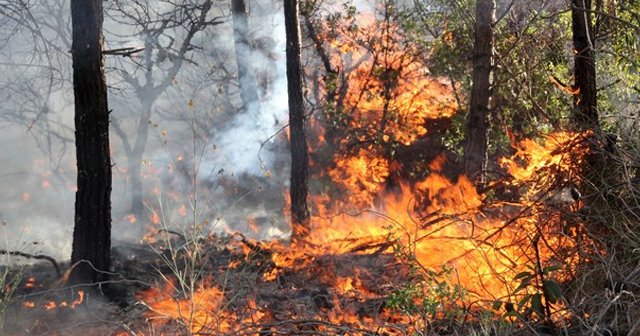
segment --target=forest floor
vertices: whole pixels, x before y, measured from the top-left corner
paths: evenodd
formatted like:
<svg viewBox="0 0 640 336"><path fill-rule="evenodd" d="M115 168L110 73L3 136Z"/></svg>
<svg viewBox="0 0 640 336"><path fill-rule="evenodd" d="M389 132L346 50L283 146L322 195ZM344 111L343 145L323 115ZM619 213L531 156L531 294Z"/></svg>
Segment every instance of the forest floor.
<svg viewBox="0 0 640 336"><path fill-rule="evenodd" d="M60 278L50 262L37 263L22 269L22 278L13 295L13 302L7 309L4 332L9 335L142 335L225 334L229 335L312 334L406 334L411 320L392 314L386 305L386 298L411 278L409 267L395 256L389 242L354 245L349 253L308 257L303 255L286 268L277 267L272 260L274 251L266 244L251 242L237 235L223 238L213 237L199 242L200 256L196 264L184 247L187 242L179 237L170 242L171 248L157 244L118 243L113 247L113 279L93 289L70 288L64 284L64 274Z"/></svg>
<svg viewBox="0 0 640 336"><path fill-rule="evenodd" d="M435 299L433 307L411 304L418 301L412 286L418 278L411 265L397 251L393 241L344 241L346 254L288 254L287 260L281 260L284 250L291 246L286 242L262 242L250 241L239 235L221 237L213 236L195 242L173 233L173 239L148 243L115 243L112 250L113 268L111 280L93 288L70 287L64 283L65 274L57 274L51 262L34 263L21 269L21 279L6 310L4 335L256 335L560 335L580 335L569 328L553 328L533 320L526 323L504 323L499 316L505 313L491 310L473 311L462 303L456 312ZM440 299L457 299L453 293L440 293ZM61 270L68 270L69 265L60 264Z"/></svg>

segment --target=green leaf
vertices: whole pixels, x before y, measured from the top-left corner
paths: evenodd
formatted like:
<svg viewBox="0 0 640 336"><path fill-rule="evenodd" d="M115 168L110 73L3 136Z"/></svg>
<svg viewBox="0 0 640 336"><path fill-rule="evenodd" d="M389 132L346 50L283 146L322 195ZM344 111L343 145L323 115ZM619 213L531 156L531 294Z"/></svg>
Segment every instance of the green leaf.
<svg viewBox="0 0 640 336"><path fill-rule="evenodd" d="M543 269L543 273L547 274L551 272L561 270L561 267L559 266L548 266Z"/></svg>
<svg viewBox="0 0 640 336"><path fill-rule="evenodd" d="M505 318L510 317L518 317L518 313L514 310L508 312L503 315Z"/></svg>
<svg viewBox="0 0 640 336"><path fill-rule="evenodd" d="M526 294L518 303L518 310L521 310L529 301L532 297L532 295L530 294Z"/></svg>
<svg viewBox="0 0 640 336"><path fill-rule="evenodd" d="M556 303L558 299L562 297L562 294L558 284L554 281L549 280L545 280L543 283L543 291L545 295L545 296L549 301L550 303L554 304Z"/></svg>
<svg viewBox="0 0 640 336"><path fill-rule="evenodd" d="M530 285L530 280L531 280L530 278L522 281L521 282L519 285L515 290L515 292L517 292L523 289L524 289Z"/></svg>
<svg viewBox="0 0 640 336"><path fill-rule="evenodd" d="M492 308L497 311L501 308L502 304L502 302L498 300L494 301Z"/></svg>
<svg viewBox="0 0 640 336"><path fill-rule="evenodd" d="M529 277L530 279L532 273L525 271L517 274L514 278L514 280L517 280L521 278Z"/></svg>
<svg viewBox="0 0 640 336"><path fill-rule="evenodd" d="M535 293L531 298L531 308L537 313L540 318L544 318L544 316L542 308L542 295L539 293Z"/></svg>

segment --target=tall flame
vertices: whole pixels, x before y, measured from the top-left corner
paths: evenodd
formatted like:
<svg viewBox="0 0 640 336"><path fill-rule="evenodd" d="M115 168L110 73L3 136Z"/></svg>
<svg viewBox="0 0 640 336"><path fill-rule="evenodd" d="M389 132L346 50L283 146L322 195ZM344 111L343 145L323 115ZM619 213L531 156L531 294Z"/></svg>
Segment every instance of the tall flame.
<svg viewBox="0 0 640 336"><path fill-rule="evenodd" d="M397 252L414 261L425 274L431 274L444 267L455 271L450 280L468 291L464 304L488 307L487 301L517 302L529 288L519 288L516 275L528 269L541 273L541 268L550 265L573 268L578 261L577 244L580 224L568 228L563 226L559 212L549 211L546 194L556 192L569 185L588 151L585 139L590 135L563 131L550 134L540 142L525 140L512 144L516 154L498 160L509 176L488 186L487 192L480 192L466 176L454 178L444 173L445 159L439 156L429 164L429 175L419 180L406 179L389 183L401 167L394 154L397 147L413 145L426 135L429 120L451 117L457 109L451 86L445 80L430 77L412 49L394 37L399 27L388 20L381 23L365 16L351 28L322 37L334 48L331 60L333 68L347 70L332 80L343 80L341 103L327 118L349 132L329 144L325 142L326 133L322 129L322 146L337 146L330 154L333 160L327 174L333 184L333 193L323 191L310 197L314 212L307 237L289 245L279 241L251 242L259 249L267 250L273 266L261 274L260 281L273 282L288 272L307 272L321 256L378 252L392 255ZM150 316L162 316L182 322L192 333L217 331L232 332L234 327L247 321L268 320L273 318L252 300L246 302L254 313L243 317L225 308L225 292L211 283L203 282L196 292L176 298L175 286L168 282L166 290L150 289L139 296L151 309ZM333 285L335 292L348 297L369 298L382 295L367 291L358 270L347 276L326 269L321 280ZM354 308L334 300L322 315L335 323L364 324L374 322L371 317L359 317ZM514 198L506 202L493 195L493 191L504 187L515 188ZM380 318L403 320L389 309L381 309ZM324 90L328 92L336 84L326 80ZM254 249L244 246L247 259ZM422 296L431 295L428 288Z"/></svg>

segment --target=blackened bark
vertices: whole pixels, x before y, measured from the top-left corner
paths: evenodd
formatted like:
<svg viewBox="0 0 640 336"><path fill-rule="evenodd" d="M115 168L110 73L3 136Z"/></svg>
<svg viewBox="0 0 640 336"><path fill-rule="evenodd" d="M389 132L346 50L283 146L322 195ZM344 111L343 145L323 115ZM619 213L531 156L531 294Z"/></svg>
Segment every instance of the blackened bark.
<svg viewBox="0 0 640 336"><path fill-rule="evenodd" d="M107 279L105 273L99 271L109 271L110 261L111 208L110 196L111 192L111 164L109 146L109 122L107 98L102 51L102 25L103 21L102 0L72 0L71 5L73 41L72 43L73 77L75 103L76 150L77 160L77 188L75 206L75 220L71 263L76 265L71 274L70 281L74 283L93 283Z"/></svg>
<svg viewBox="0 0 640 336"><path fill-rule="evenodd" d="M250 63L251 61L250 49L248 41L248 22L246 5L244 0L232 0L233 25L235 48L235 53L240 91L244 111L249 111L259 107L259 100L258 89L256 81L252 74Z"/></svg>
<svg viewBox="0 0 640 336"><path fill-rule="evenodd" d="M492 88L492 78L494 47L494 40L493 23L495 19L496 4L494 0L477 0L476 9L476 20L475 24L472 87L470 109L467 118L466 144L464 150L464 170L466 175L480 187L485 183L484 172L487 166L488 152L489 104Z"/></svg>
<svg viewBox="0 0 640 336"><path fill-rule="evenodd" d="M572 27L574 50L574 69L575 87L577 92L574 96L574 109L573 120L577 128L581 130L597 130L599 125L597 106L596 70L595 63L594 44L591 9L591 0L572 0Z"/></svg>
<svg viewBox="0 0 640 336"><path fill-rule="evenodd" d="M309 230L309 213L307 204L308 152L305 135L305 122L302 81L301 54L301 38L298 11L299 4L298 0L286 0L284 4L285 25L286 33L286 54L288 89L289 120L291 157L292 161L291 168L290 195L291 200L292 234L292 239L298 239L304 236Z"/></svg>

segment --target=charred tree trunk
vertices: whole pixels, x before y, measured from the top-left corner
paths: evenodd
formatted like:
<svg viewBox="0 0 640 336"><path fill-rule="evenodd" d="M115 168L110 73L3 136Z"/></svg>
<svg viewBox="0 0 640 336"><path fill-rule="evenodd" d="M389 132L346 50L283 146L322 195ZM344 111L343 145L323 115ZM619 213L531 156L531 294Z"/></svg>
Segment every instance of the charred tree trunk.
<svg viewBox="0 0 640 336"><path fill-rule="evenodd" d="M581 130L595 130L599 129L599 122L597 106L596 70L594 48L594 43L591 10L591 0L572 0L572 27L574 51L574 86L577 92L574 96L574 110L573 120L577 128Z"/></svg>
<svg viewBox="0 0 640 336"><path fill-rule="evenodd" d="M305 121L302 80L301 53L301 38L298 11L299 4L298 0L286 0L284 4L285 25L286 33L286 53L288 92L290 138L291 160L292 158L291 170L290 193L291 202L292 232L292 239L298 239L304 236L309 230L309 211L307 206L308 152L305 135Z"/></svg>
<svg viewBox="0 0 640 336"><path fill-rule="evenodd" d="M250 111L258 107L259 101L258 89L256 81L252 74L250 63L251 58L248 40L248 24L246 4L244 0L232 0L233 26L234 33L235 53L240 91L244 111Z"/></svg>
<svg viewBox="0 0 640 336"><path fill-rule="evenodd" d="M485 180L484 172L487 166L488 152L489 104L492 91L492 77L494 48L493 23L495 19L496 4L494 0L477 0L476 9L476 20L475 24L472 87L470 107L467 117L466 142L464 150L464 170L466 175L480 187L484 184Z"/></svg>
<svg viewBox="0 0 640 336"><path fill-rule="evenodd" d="M110 266L111 201L110 200L112 179L109 145L109 117L102 51L102 27L103 19L102 0L72 0L71 5L73 41L72 43L73 77L75 103L75 113L77 169L77 188L75 206L75 221L71 262L76 265L72 271L70 280L74 283L94 283L106 279L106 274L100 271L108 271Z"/></svg>

